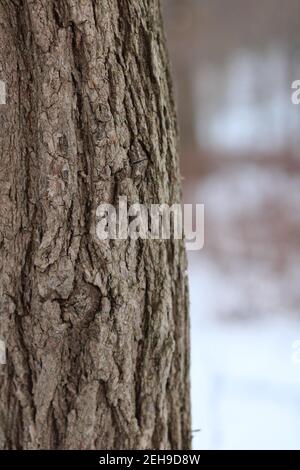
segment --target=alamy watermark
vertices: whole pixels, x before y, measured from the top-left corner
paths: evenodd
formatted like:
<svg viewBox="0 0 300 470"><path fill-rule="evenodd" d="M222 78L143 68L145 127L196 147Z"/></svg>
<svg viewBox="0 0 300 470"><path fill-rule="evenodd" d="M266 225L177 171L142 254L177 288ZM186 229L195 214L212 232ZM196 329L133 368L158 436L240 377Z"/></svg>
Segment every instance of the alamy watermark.
<svg viewBox="0 0 300 470"><path fill-rule="evenodd" d="M291 96L291 100L294 105L299 105L300 103L300 80L296 80L292 83L291 87L294 91Z"/></svg>
<svg viewBox="0 0 300 470"><path fill-rule="evenodd" d="M0 365L2 365L6 364L6 349L5 342L2 340L0 340Z"/></svg>
<svg viewBox="0 0 300 470"><path fill-rule="evenodd" d="M97 218L96 231L99 240L105 240L110 239L115 240L136 239L151 240L185 239L187 250L192 251L202 250L204 243L204 204L175 204L171 205L163 204L152 204L148 206L138 203L128 205L128 201L126 196L120 196L117 208L111 204L105 203L98 206L96 213Z"/></svg>
<svg viewBox="0 0 300 470"><path fill-rule="evenodd" d="M6 86L5 81L4 83L1 79L0 81L0 105L2 105L6 104Z"/></svg>
<svg viewBox="0 0 300 470"><path fill-rule="evenodd" d="M124 240L129 238L133 240L141 239L148 240L163 240L174 239L176 240L185 239L187 251L197 251L202 249L204 245L204 204L175 204L171 205L165 204L152 204L148 206L144 204L136 203L129 206L126 196L120 196L118 203L117 208L110 204L104 203L99 205L96 212L97 220L96 229L97 237L101 240L113 239L116 240ZM6 104L6 84L0 79L0 104ZM3 351L3 345L1 351Z"/></svg>

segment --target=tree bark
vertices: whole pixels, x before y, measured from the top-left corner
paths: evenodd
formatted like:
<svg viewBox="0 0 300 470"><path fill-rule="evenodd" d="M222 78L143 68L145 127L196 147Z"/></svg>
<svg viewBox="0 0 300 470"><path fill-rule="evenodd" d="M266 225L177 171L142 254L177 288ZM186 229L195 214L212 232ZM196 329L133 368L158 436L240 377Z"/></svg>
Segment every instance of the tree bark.
<svg viewBox="0 0 300 470"><path fill-rule="evenodd" d="M127 196L129 203L172 203L180 201L180 179L177 154L177 130L169 70L158 0L0 0L0 79L6 83L7 101L0 108L0 338L6 343L7 363L0 366L0 449L187 449L190 445L189 376L189 338L185 251L182 241L166 240L99 240L96 235L96 208L103 201L117 205L118 196Z"/></svg>

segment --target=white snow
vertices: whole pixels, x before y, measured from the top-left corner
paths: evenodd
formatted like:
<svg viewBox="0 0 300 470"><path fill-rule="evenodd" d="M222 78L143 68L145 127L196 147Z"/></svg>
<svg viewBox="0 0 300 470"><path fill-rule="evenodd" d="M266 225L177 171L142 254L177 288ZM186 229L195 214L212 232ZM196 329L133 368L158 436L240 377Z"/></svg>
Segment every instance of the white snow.
<svg viewBox="0 0 300 470"><path fill-rule="evenodd" d="M294 352L293 345L300 337L300 323L283 317L276 319L224 322L217 319L208 319L209 313L214 313L224 298L224 308L238 305L239 295L235 296L231 286L210 274L210 282L201 282L209 274L203 263L203 268L190 267L192 363L191 369L192 387L193 429L201 428L201 432L194 434L193 444L195 449L300 449L300 364L292 360ZM206 316L200 314L205 311Z"/></svg>
<svg viewBox="0 0 300 470"><path fill-rule="evenodd" d="M208 178L200 187L197 193L197 201L206 204L206 246L202 252L189 254L189 276L190 280L192 353L191 360L192 402L193 429L202 431L193 433L193 445L195 449L300 449L300 347L299 254L297 247L300 223L297 203L300 199L300 186L298 178L275 171L260 170L255 167L242 167L234 171ZM272 218L266 217L266 208L273 205L275 209ZM284 227L281 233L280 222L282 217ZM252 221L258 222L251 232ZM295 231L289 236L291 225Z"/></svg>

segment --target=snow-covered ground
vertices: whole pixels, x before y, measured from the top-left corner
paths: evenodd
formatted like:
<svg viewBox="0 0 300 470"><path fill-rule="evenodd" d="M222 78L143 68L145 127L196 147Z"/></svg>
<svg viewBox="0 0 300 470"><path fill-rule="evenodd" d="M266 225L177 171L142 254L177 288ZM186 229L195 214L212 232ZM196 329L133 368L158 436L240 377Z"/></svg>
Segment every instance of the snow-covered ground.
<svg viewBox="0 0 300 470"><path fill-rule="evenodd" d="M194 449L300 449L300 308L298 230L300 226L297 204L300 199L300 187L295 177L269 171L243 167L235 172L216 176L203 182L198 193L198 202L204 202L206 209L206 245L203 251L189 254L189 266L191 314L192 364L191 370L193 430L202 429L192 435ZM268 207L272 216L266 212Z"/></svg>
<svg viewBox="0 0 300 470"><path fill-rule="evenodd" d="M217 306L226 290L228 280L224 277L222 286L222 280L211 277L209 287L207 264L203 263L203 268L190 266L192 365L191 369L192 387L193 429L202 429L194 434L193 445L195 449L300 449L300 377L299 346L296 342L300 340L300 323L287 318L246 320L240 321L221 321L216 318L210 319L200 314L201 310L206 310L206 314Z"/></svg>

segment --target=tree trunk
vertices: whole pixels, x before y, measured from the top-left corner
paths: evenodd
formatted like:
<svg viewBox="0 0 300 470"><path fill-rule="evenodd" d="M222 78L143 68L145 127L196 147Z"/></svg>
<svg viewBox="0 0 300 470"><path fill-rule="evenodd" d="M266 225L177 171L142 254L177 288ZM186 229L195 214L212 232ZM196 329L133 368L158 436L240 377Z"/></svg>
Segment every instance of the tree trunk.
<svg viewBox="0 0 300 470"><path fill-rule="evenodd" d="M172 449L190 448L189 393L189 340L185 252L182 241L166 240L99 240L96 235L96 208L103 201L117 205L119 196L127 196L129 203L172 203L180 201L180 180L177 155L177 131L169 72L158 0L0 0L0 79L6 83L6 104L0 106L1 139L0 188L0 337L6 344L7 364L0 366L0 448L7 449Z"/></svg>

